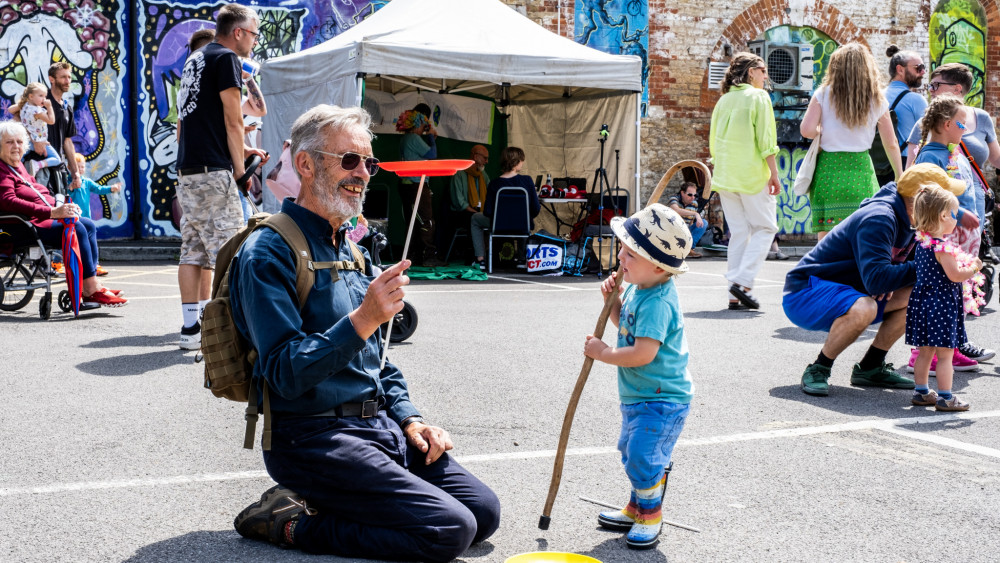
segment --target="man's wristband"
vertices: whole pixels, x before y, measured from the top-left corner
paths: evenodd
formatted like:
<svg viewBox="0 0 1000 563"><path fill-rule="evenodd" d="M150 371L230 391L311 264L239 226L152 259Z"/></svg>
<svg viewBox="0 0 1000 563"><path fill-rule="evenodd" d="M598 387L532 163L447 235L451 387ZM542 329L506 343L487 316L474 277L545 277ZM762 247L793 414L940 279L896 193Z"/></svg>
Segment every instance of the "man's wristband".
<svg viewBox="0 0 1000 563"><path fill-rule="evenodd" d="M406 418L400 423L400 428L405 431L406 428L413 423L416 422L424 423L425 422L422 416L418 415L414 415Z"/></svg>

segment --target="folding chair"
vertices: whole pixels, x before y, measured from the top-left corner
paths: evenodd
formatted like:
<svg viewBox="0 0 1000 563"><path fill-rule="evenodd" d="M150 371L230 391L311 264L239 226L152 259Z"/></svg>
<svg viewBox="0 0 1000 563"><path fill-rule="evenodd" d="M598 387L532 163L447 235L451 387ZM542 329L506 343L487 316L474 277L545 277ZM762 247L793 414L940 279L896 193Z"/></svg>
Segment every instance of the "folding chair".
<svg viewBox="0 0 1000 563"><path fill-rule="evenodd" d="M488 235L489 243L488 247L487 268L488 273L492 273L493 238L505 238L526 239L531 233L531 223L528 194L524 189L517 187L503 187L497 190L491 229Z"/></svg>

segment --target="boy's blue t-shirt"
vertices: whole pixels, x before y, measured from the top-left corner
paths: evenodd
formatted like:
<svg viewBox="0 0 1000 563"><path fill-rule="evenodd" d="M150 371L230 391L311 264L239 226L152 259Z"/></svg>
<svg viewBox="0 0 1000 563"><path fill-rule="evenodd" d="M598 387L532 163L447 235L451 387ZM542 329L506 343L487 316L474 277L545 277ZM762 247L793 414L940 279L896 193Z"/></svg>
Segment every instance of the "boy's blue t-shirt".
<svg viewBox="0 0 1000 563"><path fill-rule="evenodd" d="M634 346L637 337L651 338L661 343L656 356L652 362L643 366L627 368L618 367L618 384L620 400L624 405L650 401L663 401L687 405L692 401L694 387L688 368L688 346L684 332L684 324L676 287L672 279L666 282L647 289L640 289L630 284L623 293L617 347Z"/></svg>
<svg viewBox="0 0 1000 563"><path fill-rule="evenodd" d="M977 191L978 183L971 179L971 166L963 154L956 155L956 159L960 162L958 170L948 171L952 152L946 145L936 142L928 142L920 149L914 164L930 163L938 166L947 172L953 178L965 181L967 190L961 195L957 196L960 208L957 219L961 219L965 212L973 212L979 215L979 206L977 202ZM979 216L981 224L984 217Z"/></svg>
<svg viewBox="0 0 1000 563"><path fill-rule="evenodd" d="M81 187L77 189L69 191L70 200L75 204L81 208L81 217L92 218L91 213L90 194L105 195L111 193L110 187L99 185L89 178L81 177Z"/></svg>

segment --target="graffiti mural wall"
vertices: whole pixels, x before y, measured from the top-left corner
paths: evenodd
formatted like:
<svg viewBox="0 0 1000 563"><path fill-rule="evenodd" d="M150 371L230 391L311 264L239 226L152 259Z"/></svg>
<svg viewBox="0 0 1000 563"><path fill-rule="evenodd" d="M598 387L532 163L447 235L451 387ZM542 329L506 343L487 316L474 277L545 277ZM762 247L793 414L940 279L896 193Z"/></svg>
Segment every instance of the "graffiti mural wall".
<svg viewBox="0 0 1000 563"><path fill-rule="evenodd" d="M177 116L176 97L184 62L188 54L187 42L192 33L202 28L214 28L214 15L225 2L190 4L171 2L145 2L138 17L138 27L143 31L138 39L143 55L139 121L143 133L139 143L143 156L140 162L140 181L145 187L140 204L143 218L143 237L179 236L171 214L176 178L175 164L177 148L176 135ZM355 0L335 2L322 2L278 0L271 2L256 2L252 5L260 19L260 35L252 56L258 62L307 48L327 40L348 29L384 5L386 1Z"/></svg>
<svg viewBox="0 0 1000 563"><path fill-rule="evenodd" d="M73 81L71 89L64 98L72 105L78 134L74 141L76 150L86 158L85 175L101 183L115 183L127 172L129 158L126 140L130 134L125 101L127 92L124 66L128 64L123 45L128 33L128 23L125 4L117 2L96 3L91 0L47 0L35 3L0 0L0 101L4 119L12 117L6 110L21 94L27 82L40 82L49 87L48 68L53 61L65 61L70 64ZM134 196L134 188L128 184L123 192L93 197L92 212L104 236L128 237L133 231L128 212L128 200Z"/></svg>
<svg viewBox="0 0 1000 563"><path fill-rule="evenodd" d="M808 196L797 196L792 190L797 171L808 149L808 142L793 143L779 142L779 153L775 156L783 191L777 196L777 209L779 234L802 234L811 232L811 212ZM809 43L813 45L814 60L813 64L814 90L821 84L831 55L838 46L836 42L823 32L811 27L780 26L766 30L763 39L777 43ZM778 92L772 92L771 97L779 124L783 121L797 130L812 92L806 93L783 94Z"/></svg>
<svg viewBox="0 0 1000 563"><path fill-rule="evenodd" d="M92 197L92 211L101 238L158 237L180 236L170 219L176 177L176 93L190 35L200 28L214 28L214 14L225 2L140 2L133 4L104 0L40 0L29 2L0 1L0 112L8 119L7 109L20 95L26 83L38 81L48 85L47 70L53 61L68 61L72 66L74 84L68 95L78 132L74 140L77 151L86 157L85 175L100 183L124 182L123 192ZM261 0L249 3L259 15L261 37L253 56L259 61L307 48L340 34L384 6L389 0L340 0L331 3L318 0Z"/></svg>
<svg viewBox="0 0 1000 563"><path fill-rule="evenodd" d="M642 78L643 90L641 105L642 117L646 116L649 99L648 90L648 76L649 20L647 0L576 0L575 9L575 41L606 53L639 56L643 62L643 74Z"/></svg>
<svg viewBox="0 0 1000 563"><path fill-rule="evenodd" d="M931 16L929 25L931 70L948 63L963 63L972 70L974 79L973 85L966 97L966 103L971 106L982 108L984 100L984 81L986 65L986 45L987 23L984 7L976 0L940 0Z"/></svg>

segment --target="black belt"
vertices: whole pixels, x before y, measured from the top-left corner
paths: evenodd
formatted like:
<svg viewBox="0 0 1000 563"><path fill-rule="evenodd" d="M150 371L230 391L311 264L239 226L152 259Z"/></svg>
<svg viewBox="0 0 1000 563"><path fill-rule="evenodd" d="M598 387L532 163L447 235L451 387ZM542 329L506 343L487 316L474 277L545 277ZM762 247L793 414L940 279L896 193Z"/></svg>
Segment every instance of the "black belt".
<svg viewBox="0 0 1000 563"><path fill-rule="evenodd" d="M385 401L381 396L376 399L353 403L344 403L326 411L307 416L314 417L354 417L369 418L378 416L378 412L384 409Z"/></svg>
<svg viewBox="0 0 1000 563"><path fill-rule="evenodd" d="M217 171L231 171L231 168L225 167L195 166L197 167L189 167L177 170L179 175L190 175L207 173Z"/></svg>

